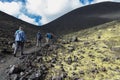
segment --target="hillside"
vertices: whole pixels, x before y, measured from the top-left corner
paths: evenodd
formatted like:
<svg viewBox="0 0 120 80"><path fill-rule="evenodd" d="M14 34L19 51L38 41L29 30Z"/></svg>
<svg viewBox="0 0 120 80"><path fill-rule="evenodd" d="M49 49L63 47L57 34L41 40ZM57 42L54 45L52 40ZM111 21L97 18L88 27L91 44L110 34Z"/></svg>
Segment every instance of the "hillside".
<svg viewBox="0 0 120 80"><path fill-rule="evenodd" d="M120 14L119 16L120 10L120 5L119 3L107 2L102 2L104 3L100 3L87 6L80 8L77 9L63 16L52 22L41 27L35 26L22 21L13 17L2 12L0 12L0 65L0 79L3 80L120 80L120 53L119 55L120 49L120 34L119 36L120 30ZM13 36L15 31L16 31L20 25L24 27L24 31L26 32L29 44L26 45L33 48L26 49L26 50L23 56L20 56L18 53L16 58L12 56L14 55L3 53L2 50L7 50L11 49L11 45L10 45L14 40ZM56 43L52 44L47 44L43 43L42 47L41 47L37 50L36 51L35 42L35 36L36 32L40 29L43 32L52 32L59 36L61 34Z"/></svg>
<svg viewBox="0 0 120 80"><path fill-rule="evenodd" d="M53 21L52 22L45 25L44 24L42 28L45 32L47 30L49 32L57 33L57 35L61 34L65 34L78 31L84 29L96 26L97 25L112 21L118 19L120 19L120 3L110 2L101 2L103 3L99 3L91 5L90 5L76 9L68 13Z"/></svg>
<svg viewBox="0 0 120 80"><path fill-rule="evenodd" d="M59 44L61 44L62 47L57 49L57 52L54 53L47 57L43 57L43 59L45 58L46 65L48 66L51 64L54 66L50 67L49 66L49 70L47 76L45 80L49 80L51 76L53 79L58 80L58 78L62 78L64 80L119 80L120 78L120 65L120 53L119 55L120 47L120 34L119 36L120 30L120 21L114 21L112 22L103 24L103 25L96 26L92 28L87 29L78 31L79 32L74 32L63 36Z"/></svg>
<svg viewBox="0 0 120 80"><path fill-rule="evenodd" d="M28 41L32 40L31 41L31 43L33 39L34 41L36 33L38 30L40 28L31 24L29 24L20 20L16 18L6 14L7 13L0 12L0 52L2 48L3 49L7 49L5 48L10 49L11 45L11 44L14 40L14 35L15 31L20 27L18 26L22 26L23 27L25 32L27 36Z"/></svg>
<svg viewBox="0 0 120 80"><path fill-rule="evenodd" d="M22 79L29 80L119 80L120 78L120 53L119 55L120 47L120 35L117 33L120 33L120 21L115 21L107 23L91 28L82 30L75 32L69 34L63 35L61 39L59 38L56 44L46 45L44 46L38 51L28 55L25 55L21 58L20 59L19 63L16 64L12 62L11 65L14 66L15 64L15 67L8 67L8 72L4 74L10 74L10 76L6 78L8 79L12 79L12 80L16 79L20 80ZM16 57L15 59L13 58L12 60L16 60ZM11 71L12 68L12 73Z"/></svg>

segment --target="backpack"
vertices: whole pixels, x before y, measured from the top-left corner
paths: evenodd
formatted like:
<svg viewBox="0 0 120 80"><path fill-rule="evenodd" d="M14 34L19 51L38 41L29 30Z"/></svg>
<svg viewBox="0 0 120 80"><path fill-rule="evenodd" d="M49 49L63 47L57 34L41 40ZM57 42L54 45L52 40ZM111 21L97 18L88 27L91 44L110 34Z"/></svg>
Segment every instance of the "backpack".
<svg viewBox="0 0 120 80"><path fill-rule="evenodd" d="M25 35L23 31L18 30L16 33L16 39L19 41L25 41Z"/></svg>
<svg viewBox="0 0 120 80"><path fill-rule="evenodd" d="M51 33L47 33L47 38L52 39L53 37Z"/></svg>
<svg viewBox="0 0 120 80"><path fill-rule="evenodd" d="M42 36L40 32L38 32L37 35L37 39L40 40L42 39Z"/></svg>

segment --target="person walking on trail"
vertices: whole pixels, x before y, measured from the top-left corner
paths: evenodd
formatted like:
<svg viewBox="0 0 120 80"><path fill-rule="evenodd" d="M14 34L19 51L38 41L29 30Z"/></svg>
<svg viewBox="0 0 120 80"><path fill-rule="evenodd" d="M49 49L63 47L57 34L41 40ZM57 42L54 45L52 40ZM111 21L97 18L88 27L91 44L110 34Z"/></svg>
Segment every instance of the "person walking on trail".
<svg viewBox="0 0 120 80"><path fill-rule="evenodd" d="M26 37L25 32L24 32L22 27L19 27L19 30L16 31L14 37L15 35L15 44L14 53L14 57L16 57L16 53L17 53L19 48L20 48L20 52L22 56L23 54L24 42L26 41Z"/></svg>
<svg viewBox="0 0 120 80"><path fill-rule="evenodd" d="M52 43L52 40L54 36L54 34L50 33L46 33L45 37L46 35L46 43Z"/></svg>
<svg viewBox="0 0 120 80"><path fill-rule="evenodd" d="M41 47L41 44L42 36L40 32L41 31L38 31L36 37L37 42L36 45L37 47Z"/></svg>

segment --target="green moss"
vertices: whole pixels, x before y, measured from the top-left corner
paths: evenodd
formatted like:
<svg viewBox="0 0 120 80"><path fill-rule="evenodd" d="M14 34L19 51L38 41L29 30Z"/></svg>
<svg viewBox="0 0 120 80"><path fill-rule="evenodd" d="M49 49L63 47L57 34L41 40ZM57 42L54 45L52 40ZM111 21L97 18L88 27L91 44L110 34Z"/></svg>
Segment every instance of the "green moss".
<svg viewBox="0 0 120 80"><path fill-rule="evenodd" d="M73 72L76 73L76 76L81 79L88 80L111 80L120 79L120 72L119 74L120 66L120 59L116 59L116 54L119 55L117 51L116 53L111 50L111 47L118 46L119 48L120 44L120 34L119 36L120 30L120 22L118 21L112 21L114 22L104 24L99 26L88 29L82 30L81 31L69 34L68 34L64 36L63 37L64 40L69 41L70 38L74 36L77 36L79 41L77 42L69 42L69 44L61 44L64 48L64 49L62 48L58 49L57 53L58 57L58 59L56 63L52 69L49 69L48 77L52 72L52 75L58 75L56 71L60 71L61 67L62 66L56 64L59 62L61 62L62 65L63 63L63 67L66 73L68 74L65 80L69 80L74 77ZM75 48L76 49L72 52L68 52L68 46L74 46ZM71 65L67 64L66 60L67 62L68 57L71 57L73 62L72 63ZM74 62L74 56L76 56L78 57L78 61L76 62ZM98 71L98 72L91 71L95 69L99 70ZM83 71L84 73L85 74L80 74L80 71ZM87 42L90 44L85 44L83 43ZM77 65L76 68L75 70L75 65ZM52 58L51 56L50 58ZM49 57L48 58L49 60ZM106 60L107 59L109 60Z"/></svg>

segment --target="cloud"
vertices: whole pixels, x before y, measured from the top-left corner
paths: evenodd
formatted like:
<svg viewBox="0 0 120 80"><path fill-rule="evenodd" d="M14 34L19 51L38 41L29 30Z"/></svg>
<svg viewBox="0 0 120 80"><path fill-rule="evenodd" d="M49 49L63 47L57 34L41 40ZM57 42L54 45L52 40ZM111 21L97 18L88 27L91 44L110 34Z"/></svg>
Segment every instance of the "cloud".
<svg viewBox="0 0 120 80"><path fill-rule="evenodd" d="M20 13L20 8L21 10L22 4L19 2L9 2L11 3L7 2L0 2L0 10L9 14L12 15L16 16L17 15Z"/></svg>
<svg viewBox="0 0 120 80"><path fill-rule="evenodd" d="M120 0L114 0L112 1L119 2L120 2Z"/></svg>
<svg viewBox="0 0 120 80"><path fill-rule="evenodd" d="M51 0L53 1L48 1L46 5L47 5L47 9L46 7L44 14L45 13L46 18L48 22L42 24L45 24L56 19L61 16L73 10L74 9L79 8L77 7L84 6L78 1L80 0ZM53 6L53 4L54 4L54 5Z"/></svg>
<svg viewBox="0 0 120 80"><path fill-rule="evenodd" d="M36 20L32 18L31 18L24 14L20 14L18 18L22 20L33 24L38 25L38 23L34 21Z"/></svg>
<svg viewBox="0 0 120 80"><path fill-rule="evenodd" d="M27 0L26 7L26 8L29 14L30 13L36 15L42 16L41 23L44 24L45 24L63 15L74 9L79 7L83 5L81 4L80 4L79 0L35 0L37 1L31 0Z"/></svg>
<svg viewBox="0 0 120 80"><path fill-rule="evenodd" d="M96 3L108 1L115 1L113 0L94 0L93 3Z"/></svg>
<svg viewBox="0 0 120 80"><path fill-rule="evenodd" d="M18 17L18 18L30 23L37 25L41 25L42 23L42 25L46 24L50 22L67 13L79 7L84 6L90 4L92 4L105 1L111 1L120 2L120 0L4 0L0 1L0 10L16 17Z"/></svg>

